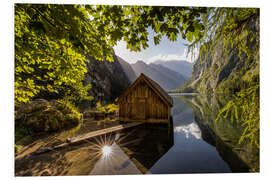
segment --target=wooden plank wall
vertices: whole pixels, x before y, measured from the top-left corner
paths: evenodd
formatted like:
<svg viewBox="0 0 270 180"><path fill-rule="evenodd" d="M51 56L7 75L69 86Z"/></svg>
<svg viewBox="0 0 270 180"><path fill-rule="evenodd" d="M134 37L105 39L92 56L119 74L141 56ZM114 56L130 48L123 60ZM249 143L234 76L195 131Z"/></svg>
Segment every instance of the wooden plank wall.
<svg viewBox="0 0 270 180"><path fill-rule="evenodd" d="M164 103L158 95L150 88L143 82L141 82L127 95L119 105L120 111L119 113L120 117L124 117L132 119L136 119L136 112L137 114L139 110L138 105L138 101L143 101L145 98L145 103L146 103L145 107L146 119L169 119L170 115L169 113L168 115L170 109L168 105Z"/></svg>

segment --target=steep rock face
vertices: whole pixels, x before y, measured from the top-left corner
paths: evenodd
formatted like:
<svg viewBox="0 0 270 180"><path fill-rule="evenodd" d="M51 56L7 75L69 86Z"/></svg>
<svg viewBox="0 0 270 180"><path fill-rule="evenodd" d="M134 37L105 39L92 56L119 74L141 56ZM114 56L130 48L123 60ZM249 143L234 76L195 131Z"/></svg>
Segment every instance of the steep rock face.
<svg viewBox="0 0 270 180"><path fill-rule="evenodd" d="M188 92L192 91L205 92L210 92L225 93L236 92L243 88L247 88L250 81L258 81L259 75L259 51L254 51L254 58L248 59L245 55L241 58L238 57L239 49L233 47L229 49L224 50L222 46L222 41L219 41L215 48L214 54L211 57L210 53L203 55L203 59L201 62L198 58L193 67L192 75L188 82L180 88L181 91ZM257 20L256 23L249 24L249 28L254 32L259 32L259 20ZM253 42L248 45L252 47L258 46L258 42Z"/></svg>
<svg viewBox="0 0 270 180"><path fill-rule="evenodd" d="M193 63L192 63L185 61L174 60L166 61L157 60L157 61L152 62L155 64L161 64L161 65L170 69L181 74L187 79L189 79L192 73L192 71Z"/></svg>
<svg viewBox="0 0 270 180"><path fill-rule="evenodd" d="M174 89L185 82L186 80L182 75L165 67L161 65L154 64L150 64L148 65L142 61L139 61L134 64L131 64L133 69L138 77L141 73L143 73L148 76L159 84L160 86L166 90L169 90Z"/></svg>
<svg viewBox="0 0 270 180"><path fill-rule="evenodd" d="M101 101L103 104L107 103L111 103L123 93L127 88L130 84L131 82L123 69L116 56L114 56L114 62L103 61L99 61L91 57L86 57L90 60L87 64L87 72L85 75L85 84L91 84L92 88L89 90L90 95L94 97L94 100L90 103L93 107L97 101Z"/></svg>
<svg viewBox="0 0 270 180"><path fill-rule="evenodd" d="M124 71L131 83L135 81L137 77L133 69L130 64L123 59L121 57L117 56L117 59L120 64L122 67Z"/></svg>

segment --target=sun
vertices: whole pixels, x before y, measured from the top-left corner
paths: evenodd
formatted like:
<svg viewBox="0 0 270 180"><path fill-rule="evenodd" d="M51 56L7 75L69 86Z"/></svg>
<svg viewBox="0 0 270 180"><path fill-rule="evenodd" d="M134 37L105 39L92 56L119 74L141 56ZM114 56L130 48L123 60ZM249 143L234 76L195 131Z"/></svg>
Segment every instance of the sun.
<svg viewBox="0 0 270 180"><path fill-rule="evenodd" d="M107 145L104 145L102 149L102 154L104 158L105 156L105 158L110 156L112 152L112 147Z"/></svg>

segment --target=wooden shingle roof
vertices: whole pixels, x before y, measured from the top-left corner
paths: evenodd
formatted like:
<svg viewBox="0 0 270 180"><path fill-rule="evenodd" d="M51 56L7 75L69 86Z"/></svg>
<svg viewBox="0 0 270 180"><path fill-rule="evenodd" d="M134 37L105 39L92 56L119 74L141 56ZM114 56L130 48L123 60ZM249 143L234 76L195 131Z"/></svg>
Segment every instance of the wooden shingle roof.
<svg viewBox="0 0 270 180"><path fill-rule="evenodd" d="M166 103L172 107L173 105L173 100L171 96L156 82L144 74L142 72L141 74L129 88L119 97L119 101L121 101L121 98L127 95L136 85L139 81L143 80L158 94Z"/></svg>

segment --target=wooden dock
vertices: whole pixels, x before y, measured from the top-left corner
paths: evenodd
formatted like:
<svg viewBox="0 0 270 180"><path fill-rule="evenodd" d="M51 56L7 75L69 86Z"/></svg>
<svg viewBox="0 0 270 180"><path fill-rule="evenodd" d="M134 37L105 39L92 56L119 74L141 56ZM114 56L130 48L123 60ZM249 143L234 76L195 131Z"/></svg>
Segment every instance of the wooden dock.
<svg viewBox="0 0 270 180"><path fill-rule="evenodd" d="M44 147L35 152L34 154L39 154L65 147L73 144L82 142L83 141L94 137L121 130L132 127L137 126L143 124L143 122L132 122L134 123L130 123L119 125L112 127L104 129L91 132L74 137L70 138L67 139L67 142L61 144L53 147Z"/></svg>

